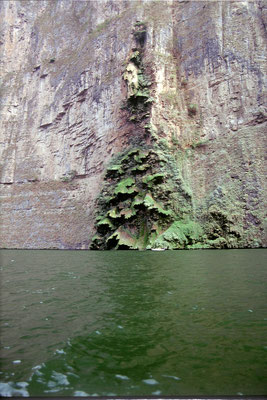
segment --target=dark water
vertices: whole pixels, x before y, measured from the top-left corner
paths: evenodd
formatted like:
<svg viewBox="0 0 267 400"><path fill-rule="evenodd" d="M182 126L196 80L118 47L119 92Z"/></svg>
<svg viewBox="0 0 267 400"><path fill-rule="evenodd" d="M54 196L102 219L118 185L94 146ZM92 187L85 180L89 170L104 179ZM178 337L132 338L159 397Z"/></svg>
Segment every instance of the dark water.
<svg viewBox="0 0 267 400"><path fill-rule="evenodd" d="M1 252L1 357L0 394L7 396L76 396L89 395L152 396L262 395L267 393L266 380L266 358L267 350L266 331L267 313L266 309L267 289L266 249L253 250L140 252L136 251L98 252L90 251L16 251L6 250Z"/></svg>

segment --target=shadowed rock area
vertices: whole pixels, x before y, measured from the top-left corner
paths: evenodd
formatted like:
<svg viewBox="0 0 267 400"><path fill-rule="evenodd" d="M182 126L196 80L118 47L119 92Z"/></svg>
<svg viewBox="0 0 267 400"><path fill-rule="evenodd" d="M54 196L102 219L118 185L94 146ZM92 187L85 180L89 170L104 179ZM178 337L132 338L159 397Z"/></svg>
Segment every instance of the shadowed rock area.
<svg viewBox="0 0 267 400"><path fill-rule="evenodd" d="M0 247L5 248L117 249L267 247L266 200L266 44L267 7L265 1L154 1L150 0L134 1L105 0L97 1L19 1L11 0L0 3L2 21L0 39L2 80L0 104L1 200L1 214Z"/></svg>

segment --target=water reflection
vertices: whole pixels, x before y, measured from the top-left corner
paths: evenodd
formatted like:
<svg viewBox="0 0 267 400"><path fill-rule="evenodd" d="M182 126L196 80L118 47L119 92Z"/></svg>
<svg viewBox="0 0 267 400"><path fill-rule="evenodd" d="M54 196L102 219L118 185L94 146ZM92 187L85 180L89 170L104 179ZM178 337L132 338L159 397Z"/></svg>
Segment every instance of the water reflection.
<svg viewBox="0 0 267 400"><path fill-rule="evenodd" d="M90 322L87 326L89 335L74 337L60 358L77 377L83 389L87 385L91 395L101 387L101 395L107 395L112 392L116 395L151 394L157 390L153 387L159 385L159 381L153 378L153 373L162 369L163 365L168 363L170 355L169 348L164 345L171 323L165 311L166 306L164 300L168 298L175 288L167 277L157 273L162 267L162 257L144 257L144 253L134 253L125 251L117 253L110 253L104 252L98 253L98 263L101 267L98 271L98 278L104 291L101 298L108 308L99 317L96 330L92 331ZM54 371L58 366L55 359L46 363L45 370ZM167 375L164 380L172 379L178 381L178 377ZM37 382L41 383L40 378L36 376L30 386ZM68 394L70 389L65 387L64 394ZM68 373L67 366L61 373ZM46 387L47 379L42 378ZM90 377L90 385L88 385L88 373ZM59 388L54 386L53 393ZM76 378L72 374L70 381ZM44 367L38 373L43 373ZM98 298L98 304L102 301Z"/></svg>
<svg viewBox="0 0 267 400"><path fill-rule="evenodd" d="M5 346L13 347L13 354L4 358L6 375L5 382L13 381L13 390L22 390L19 384L27 383L22 389L33 395L110 395L133 396L160 395L235 395L239 392L247 395L264 393L264 334L266 294L264 282L265 267L263 253L257 250L257 264L254 268L255 251L238 251L188 251L159 253L126 251L114 252L30 252L24 253L17 264L4 263L6 285L4 294L6 301L3 321L13 327L21 325L21 332L4 336ZM23 308L15 312L12 305L20 301L30 313L23 314ZM15 272L27 270L30 279L25 281ZM22 360L20 364L9 365L15 360ZM25 314L27 323L19 320ZM35 269L39 260L42 269ZM11 258L16 260L15 251Z"/></svg>

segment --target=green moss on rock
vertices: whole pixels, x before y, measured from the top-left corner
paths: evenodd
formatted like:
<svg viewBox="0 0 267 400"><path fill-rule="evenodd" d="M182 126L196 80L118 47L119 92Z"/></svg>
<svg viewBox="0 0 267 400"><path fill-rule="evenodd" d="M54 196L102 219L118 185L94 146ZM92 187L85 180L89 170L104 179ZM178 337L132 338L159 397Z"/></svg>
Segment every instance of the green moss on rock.
<svg viewBox="0 0 267 400"><path fill-rule="evenodd" d="M155 241L153 245L154 247L159 248L171 249L188 248L188 247L196 244L201 245L203 235L203 231L199 224L193 221L189 220L190 221L176 221L172 223L170 227L159 236Z"/></svg>
<svg viewBox="0 0 267 400"><path fill-rule="evenodd" d="M166 177L167 176L163 173L156 173L156 174L145 176L143 179L143 183L148 184L150 186L155 184L162 183Z"/></svg>
<svg viewBox="0 0 267 400"><path fill-rule="evenodd" d="M128 194L133 193L135 189L131 187L135 182L135 181L133 178L129 177L119 182L115 188L114 193L117 194L121 193L124 194Z"/></svg>
<svg viewBox="0 0 267 400"><path fill-rule="evenodd" d="M233 190L218 186L216 190L208 195L205 203L201 210L193 202L192 191L188 184L183 178L181 172L179 153L174 153L169 149L158 146L145 146L140 148L135 146L116 156L108 166L103 189L98 199L96 210L96 235L92 241L91 249L150 249L156 248L179 249L216 248L231 248L242 247L242 216L238 210L240 206L238 202L238 191Z"/></svg>
<svg viewBox="0 0 267 400"><path fill-rule="evenodd" d="M142 164L144 165L140 165L136 167L132 168L132 173L134 174L138 174L143 172L149 169L151 167L147 164Z"/></svg>
<svg viewBox="0 0 267 400"><path fill-rule="evenodd" d="M121 175L123 172L123 170L122 170L120 165L115 165L117 164L110 166L109 166L106 171L106 175L108 178L108 176L112 177L118 175L116 174Z"/></svg>
<svg viewBox="0 0 267 400"><path fill-rule="evenodd" d="M124 216L124 217L126 220L131 218L136 215L136 210L134 209L124 209L120 212L120 216Z"/></svg>
<svg viewBox="0 0 267 400"><path fill-rule="evenodd" d="M129 115L129 121L139 125L145 120L149 117L153 100L150 93L150 88L152 84L152 81L147 74L147 69L144 65L143 60L143 51L142 46L140 41L136 41L138 42L138 48L134 48L133 51L129 57L125 70L123 74L123 78L127 86L127 98L126 102L123 106L123 109L128 111ZM145 31L143 30L140 31L140 27L137 27L137 30L133 33L137 35L143 35Z"/></svg>
<svg viewBox="0 0 267 400"><path fill-rule="evenodd" d="M145 249L153 244L171 225L181 215L181 209L186 209L183 204L186 196L181 184L183 178L178 179L179 173L171 162L161 165L161 172L157 172L163 158L167 161L170 156L155 148L149 147L145 150L141 148L131 148L126 152L114 159L114 165L109 165L105 179L105 184L97 205L97 214L104 215L96 225L98 238L92 243L92 248L106 249L117 248ZM120 174L110 175L110 171L121 171ZM177 214L175 203L182 205ZM169 194L173 193L173 199Z"/></svg>
<svg viewBox="0 0 267 400"><path fill-rule="evenodd" d="M143 201L144 206L149 210L154 210L158 212L158 214L165 216L169 216L172 215L172 211L170 210L164 210L161 204L160 204L154 200L151 194L152 193L147 193Z"/></svg>
<svg viewBox="0 0 267 400"><path fill-rule="evenodd" d="M97 223L97 225L98 231L101 232L105 232L109 230L109 229L113 229L114 227L113 223L108 219L110 218L105 218L101 220Z"/></svg>
<svg viewBox="0 0 267 400"><path fill-rule="evenodd" d="M107 248L112 248L117 249L122 248L126 249L130 249L134 248L136 240L130 233L130 232L120 227L111 235L106 239Z"/></svg>

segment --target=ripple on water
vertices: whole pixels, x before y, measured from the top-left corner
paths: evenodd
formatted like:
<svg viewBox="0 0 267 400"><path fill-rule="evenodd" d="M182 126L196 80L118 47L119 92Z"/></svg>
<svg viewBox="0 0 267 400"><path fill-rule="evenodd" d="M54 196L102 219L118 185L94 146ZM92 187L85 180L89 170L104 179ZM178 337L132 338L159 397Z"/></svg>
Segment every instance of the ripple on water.
<svg viewBox="0 0 267 400"><path fill-rule="evenodd" d="M73 396L78 397L83 397L88 396L90 395L83 391L75 391L73 394Z"/></svg>
<svg viewBox="0 0 267 400"><path fill-rule="evenodd" d="M175 376L167 375L162 375L162 377L168 378L176 380L181 380L181 378Z"/></svg>
<svg viewBox="0 0 267 400"><path fill-rule="evenodd" d="M125 252L55 253L45 252L45 257L38 250L37 255L45 260L46 268L36 268L36 263L27 258L18 263L17 268L5 268L3 281L8 280L4 305L6 311L3 328L7 371L2 374L0 394L6 397L12 396L25 397L43 393L44 396L71 395L75 397L100 396L115 396L148 394L154 396L166 396L178 391L182 394L189 392L193 386L200 396L206 388L213 393L229 384L228 390L242 396L241 390L259 392L263 386L262 360L267 348L262 336L263 324L267 320L263 306L264 291L260 287L258 292L248 286L247 273L251 274L250 282L260 283L266 270L247 267L240 263L242 268L231 267L231 252L203 252L204 260L195 252L171 252L162 270L162 260L151 259L148 252L136 252L124 258ZM23 271L29 269L28 279L22 280L19 271ZM68 263L73 253L75 260L75 268ZM61 260L55 270L55 255ZM136 257L143 260L134 268ZM225 307L225 298L230 299ZM29 386L21 381L28 380ZM30 376L29 380L23 377Z"/></svg>
<svg viewBox="0 0 267 400"><path fill-rule="evenodd" d="M115 377L122 380L129 380L130 378L129 377L124 375L116 374Z"/></svg>
<svg viewBox="0 0 267 400"><path fill-rule="evenodd" d="M28 385L28 383L26 382L20 382L16 383L12 382L2 383L0 381L0 396L5 397L11 397L18 396L25 397L29 397L29 393L26 389L26 388Z"/></svg>
<svg viewBox="0 0 267 400"><path fill-rule="evenodd" d="M55 384L62 385L68 385L70 384L68 380L66 375L62 373L59 373L55 371L53 371L51 377L55 382Z"/></svg>
<svg viewBox="0 0 267 400"><path fill-rule="evenodd" d="M144 379L143 382L149 385L155 385L160 383L154 379L150 378L152 379Z"/></svg>
<svg viewBox="0 0 267 400"><path fill-rule="evenodd" d="M66 352L62 349L55 349L57 350L53 353L56 354L66 354Z"/></svg>

